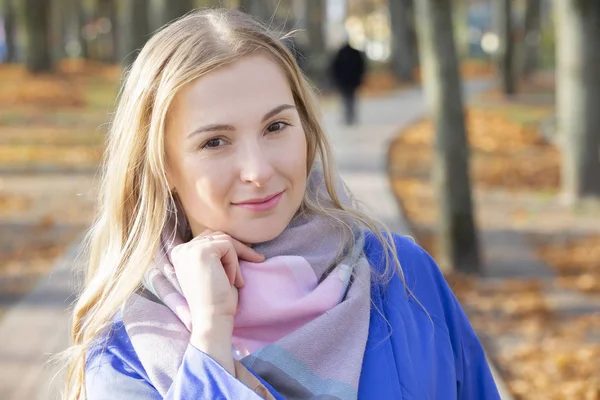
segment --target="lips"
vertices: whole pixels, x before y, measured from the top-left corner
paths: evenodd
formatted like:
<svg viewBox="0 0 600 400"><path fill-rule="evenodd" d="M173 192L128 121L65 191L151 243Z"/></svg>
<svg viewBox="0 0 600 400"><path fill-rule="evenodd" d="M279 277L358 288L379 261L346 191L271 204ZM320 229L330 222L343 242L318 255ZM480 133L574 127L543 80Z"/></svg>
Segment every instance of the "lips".
<svg viewBox="0 0 600 400"><path fill-rule="evenodd" d="M246 200L246 201L235 203L233 203L237 205L250 204L258 204L267 202L271 200L281 194L283 192L279 192L272 195L263 198Z"/></svg>
<svg viewBox="0 0 600 400"><path fill-rule="evenodd" d="M267 211L273 208L278 204L281 199L283 195L284 191L277 193L266 197L246 200L242 202L236 203L232 203L235 205L244 209L252 211Z"/></svg>

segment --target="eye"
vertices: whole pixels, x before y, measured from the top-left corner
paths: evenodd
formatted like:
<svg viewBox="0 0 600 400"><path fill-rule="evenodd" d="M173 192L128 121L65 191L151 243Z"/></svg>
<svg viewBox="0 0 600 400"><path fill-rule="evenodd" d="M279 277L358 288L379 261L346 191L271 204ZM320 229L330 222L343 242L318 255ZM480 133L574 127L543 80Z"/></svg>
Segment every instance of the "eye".
<svg viewBox="0 0 600 400"><path fill-rule="evenodd" d="M203 149L215 149L223 145L226 142L221 138L212 138L207 141L200 147Z"/></svg>
<svg viewBox="0 0 600 400"><path fill-rule="evenodd" d="M278 121L271 124L267 127L267 131L271 133L273 132L277 132L282 131L291 125L281 121Z"/></svg>

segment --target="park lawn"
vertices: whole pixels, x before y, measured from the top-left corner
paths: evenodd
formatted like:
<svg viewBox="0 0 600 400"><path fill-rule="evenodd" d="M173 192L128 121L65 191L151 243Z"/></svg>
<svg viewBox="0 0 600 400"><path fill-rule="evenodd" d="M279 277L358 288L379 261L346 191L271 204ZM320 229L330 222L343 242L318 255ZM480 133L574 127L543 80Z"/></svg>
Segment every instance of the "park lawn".
<svg viewBox="0 0 600 400"><path fill-rule="evenodd" d="M600 286L600 211L592 206L585 209L571 210L559 201L561 160L558 148L540 133L539 123L551 117L553 110L546 97L540 102L533 96L525 96L527 101L504 101L492 90L467 109L466 116L471 154L471 167L477 223L480 229L511 230L525 233L539 258L557 271L556 285L572 289L598 293ZM566 316L557 314L543 294L544 284L538 279L507 280L482 284L475 278L454 274L446 277L465 308L469 310L469 317L476 330L485 336L504 335L509 332L523 342L518 346L509 346L494 356L510 389L517 399L600 399L600 380L597 373L600 368L600 316L596 313ZM430 178L434 139L431 122L423 119L400 133L390 147L389 158L390 182L411 227L416 241L435 257L437 252L435 232L438 215L436 198Z"/></svg>

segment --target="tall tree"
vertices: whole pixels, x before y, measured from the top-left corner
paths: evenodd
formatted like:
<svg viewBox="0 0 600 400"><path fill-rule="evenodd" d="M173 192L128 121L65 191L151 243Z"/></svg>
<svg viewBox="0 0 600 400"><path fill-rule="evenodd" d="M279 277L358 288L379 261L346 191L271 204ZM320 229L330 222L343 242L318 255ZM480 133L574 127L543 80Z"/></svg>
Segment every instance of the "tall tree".
<svg viewBox="0 0 600 400"><path fill-rule="evenodd" d="M33 73L41 73L50 71L52 68L52 61L50 53L50 37L49 32L51 16L51 0L24 0L22 4L27 40L25 59L26 68Z"/></svg>
<svg viewBox="0 0 600 400"><path fill-rule="evenodd" d="M109 45L110 51L107 55L105 61L113 62L117 62L120 41L119 32L119 25L117 4L117 0L96 0L96 11L97 15L106 18L110 21L110 26Z"/></svg>
<svg viewBox="0 0 600 400"><path fill-rule="evenodd" d="M526 4L524 27L524 38L523 61L522 72L523 76L529 76L538 68L539 58L539 51L541 39L541 0L528 0Z"/></svg>
<svg viewBox="0 0 600 400"><path fill-rule="evenodd" d="M16 16L14 0L4 0L3 5L4 27L5 32L6 54L5 61L10 63L16 61L16 52L15 39L16 27L15 20Z"/></svg>
<svg viewBox="0 0 600 400"><path fill-rule="evenodd" d="M160 5L158 12L158 15L160 19L160 26L161 26L181 17L194 9L194 0L161 0Z"/></svg>
<svg viewBox="0 0 600 400"><path fill-rule="evenodd" d="M212 8L217 7L225 7L225 5L222 0L198 0L195 2L197 7L208 7Z"/></svg>
<svg viewBox="0 0 600 400"><path fill-rule="evenodd" d="M88 44L84 29L87 22L87 12L83 1L74 0L74 24L76 28L77 32L76 38L79 45L80 54L80 58L86 59L89 57Z"/></svg>
<svg viewBox="0 0 600 400"><path fill-rule="evenodd" d="M436 134L435 158L433 174L441 211L439 234L442 253L440 263L443 268L473 273L480 271L480 259L469 175L469 154L466 133L458 60L455 46L452 17L452 0L417 0L415 4L418 45L427 101L433 118Z"/></svg>
<svg viewBox="0 0 600 400"><path fill-rule="evenodd" d="M561 0L554 3L557 25L557 112L558 128L563 148L563 168L562 179L563 189L567 199L575 202L587 197L600 197L600 114L599 110L600 100L600 47L597 42L600 37L600 2L596 0Z"/></svg>
<svg viewBox="0 0 600 400"><path fill-rule="evenodd" d="M139 50L142 48L150 36L150 25L149 0L123 0L124 5L122 16L123 19L120 28L120 33L122 38L123 48L122 52L124 65L130 65L135 59Z"/></svg>
<svg viewBox="0 0 600 400"><path fill-rule="evenodd" d="M307 73L316 84L320 87L325 84L325 78L328 60L327 59L324 29L325 6L321 0L307 0L305 10L306 14L305 18L306 30L308 35L307 64Z"/></svg>
<svg viewBox="0 0 600 400"><path fill-rule="evenodd" d="M496 55L497 68L499 75L501 87L505 95L512 95L515 93L514 60L514 45L512 25L512 0L498 0L494 2L496 7L494 11L496 28L499 39L500 45Z"/></svg>
<svg viewBox="0 0 600 400"><path fill-rule="evenodd" d="M284 28L294 26L294 21L289 20L293 20L293 11L292 0L274 0L270 1L273 3L270 7L275 26L283 26Z"/></svg>
<svg viewBox="0 0 600 400"><path fill-rule="evenodd" d="M271 19L270 9L268 1L264 0L240 0L238 8L243 11L252 15L260 20L265 23L269 23Z"/></svg>
<svg viewBox="0 0 600 400"><path fill-rule="evenodd" d="M388 0L391 27L392 33L391 37L392 41L392 70L397 79L404 82L413 82L413 69L415 65L414 58L414 50L411 39L412 33L411 24L413 11L412 0Z"/></svg>
<svg viewBox="0 0 600 400"><path fill-rule="evenodd" d="M67 0L52 0L50 7L51 20L50 27L51 57L55 60L59 60L66 57L66 42L69 16L68 15L70 8Z"/></svg>

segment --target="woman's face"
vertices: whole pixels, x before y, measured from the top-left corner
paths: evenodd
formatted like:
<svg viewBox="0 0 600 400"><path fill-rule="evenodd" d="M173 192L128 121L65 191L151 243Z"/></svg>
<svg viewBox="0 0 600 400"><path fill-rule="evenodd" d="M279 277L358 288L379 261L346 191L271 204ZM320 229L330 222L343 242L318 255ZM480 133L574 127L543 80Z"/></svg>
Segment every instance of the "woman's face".
<svg viewBox="0 0 600 400"><path fill-rule="evenodd" d="M305 135L288 82L282 70L265 55L258 54L246 57L232 64L220 68L191 83L177 94L167 120L166 133L166 145L169 185L176 190L184 208L194 236L206 230L222 231L243 242L258 243L273 239L283 231L301 205L306 186L307 174L307 147Z"/></svg>

